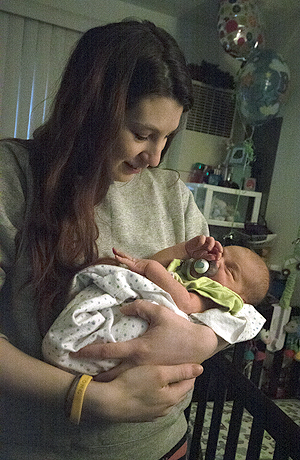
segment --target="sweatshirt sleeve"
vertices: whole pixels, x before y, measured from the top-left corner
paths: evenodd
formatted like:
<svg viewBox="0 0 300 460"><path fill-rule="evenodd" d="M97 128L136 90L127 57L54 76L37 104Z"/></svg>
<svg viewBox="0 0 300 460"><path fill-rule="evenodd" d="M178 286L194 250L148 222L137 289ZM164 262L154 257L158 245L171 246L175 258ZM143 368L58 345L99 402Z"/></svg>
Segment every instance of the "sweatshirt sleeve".
<svg viewBox="0 0 300 460"><path fill-rule="evenodd" d="M15 238L18 231L21 227L24 220L26 209L26 204L28 200L28 193L27 178L29 170L27 150L13 142L1 142L0 146L0 230L1 268L13 265L15 254Z"/></svg>
<svg viewBox="0 0 300 460"><path fill-rule="evenodd" d="M25 149L14 142L2 141L0 144L0 291L7 281L7 276L15 262L16 252L15 238L24 220L28 195L27 177L29 170L27 153ZM1 296L1 303L5 301L6 295ZM3 305L0 305L1 310L0 313L2 316Z"/></svg>

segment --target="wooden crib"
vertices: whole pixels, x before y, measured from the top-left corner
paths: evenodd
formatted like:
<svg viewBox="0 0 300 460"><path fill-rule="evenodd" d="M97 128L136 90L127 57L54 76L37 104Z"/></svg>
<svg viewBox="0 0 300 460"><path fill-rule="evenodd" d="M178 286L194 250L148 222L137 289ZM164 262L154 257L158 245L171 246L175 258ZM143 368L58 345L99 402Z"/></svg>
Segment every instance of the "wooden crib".
<svg viewBox="0 0 300 460"><path fill-rule="evenodd" d="M253 416L245 460L261 460L261 451L263 439L267 432L274 440L275 447L271 457L274 460L300 460L300 427L290 418L250 380L238 370L234 359L230 361L223 351L204 363L204 372L196 381L192 405L195 409L189 454L189 460L213 460L221 458L225 460L235 460L244 412L245 409ZM216 457L216 448L218 441L224 404L228 404L230 402L232 409L227 433L227 437L221 457ZM205 412L208 404L213 406L209 431L206 442L205 454L203 453L201 443ZM186 416L191 417L190 411Z"/></svg>

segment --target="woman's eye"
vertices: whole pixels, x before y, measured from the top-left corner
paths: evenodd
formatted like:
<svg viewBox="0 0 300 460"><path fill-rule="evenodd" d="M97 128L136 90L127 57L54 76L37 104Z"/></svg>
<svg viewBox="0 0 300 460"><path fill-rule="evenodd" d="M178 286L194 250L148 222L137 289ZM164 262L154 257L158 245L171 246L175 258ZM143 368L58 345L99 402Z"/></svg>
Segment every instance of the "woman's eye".
<svg viewBox="0 0 300 460"><path fill-rule="evenodd" d="M135 138L138 140L142 141L146 141L148 138L147 136L143 136L138 134L139 133L134 133Z"/></svg>

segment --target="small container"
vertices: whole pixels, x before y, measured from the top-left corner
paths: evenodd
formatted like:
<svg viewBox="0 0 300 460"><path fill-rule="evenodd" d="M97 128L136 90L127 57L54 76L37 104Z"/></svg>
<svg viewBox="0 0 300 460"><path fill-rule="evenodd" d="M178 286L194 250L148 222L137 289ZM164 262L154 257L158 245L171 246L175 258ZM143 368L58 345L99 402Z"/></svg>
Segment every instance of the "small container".
<svg viewBox="0 0 300 460"><path fill-rule="evenodd" d="M214 185L218 186L222 180L222 176L220 166L217 167L219 168L215 168L210 174L208 178L208 184L213 185Z"/></svg>
<svg viewBox="0 0 300 460"><path fill-rule="evenodd" d="M188 182L193 183L202 183L204 182L205 170L205 165L201 163L196 163L192 165L189 175L188 180Z"/></svg>
<svg viewBox="0 0 300 460"><path fill-rule="evenodd" d="M217 265L215 261L208 261L204 259L196 259L190 258L192 259L187 259L182 262L179 268L184 275L188 280L194 280L199 278L203 276L209 277L213 276L217 273L218 269Z"/></svg>

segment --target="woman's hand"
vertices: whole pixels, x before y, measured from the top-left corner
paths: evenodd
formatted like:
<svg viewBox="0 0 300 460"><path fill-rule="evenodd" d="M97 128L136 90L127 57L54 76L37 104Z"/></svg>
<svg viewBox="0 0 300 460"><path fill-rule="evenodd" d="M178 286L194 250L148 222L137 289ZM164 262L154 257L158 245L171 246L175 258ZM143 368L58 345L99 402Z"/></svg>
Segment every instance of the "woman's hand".
<svg viewBox="0 0 300 460"><path fill-rule="evenodd" d="M207 326L191 323L165 307L160 306L144 300L137 300L132 303L122 307L121 312L127 315L139 316L148 321L149 327L146 333L140 337L126 342L110 343L96 343L89 345L73 355L91 359L103 359L116 358L122 361L120 365L100 375L98 379L102 381L107 381L113 379L122 372L127 369L136 366L153 364L164 365L173 365L185 363L200 363L214 354L219 349L224 346L225 342L220 346L219 340L215 333Z"/></svg>
<svg viewBox="0 0 300 460"><path fill-rule="evenodd" d="M202 367L196 364L183 364L178 366L142 366L127 370L111 382L105 383L91 381L87 388L84 399L82 417L92 423L97 419L103 419L115 422L128 422L151 421L158 417L166 415L174 405L183 400L186 394L193 388L194 380L202 371ZM36 404L36 402L44 407L50 417L55 414L63 419L65 416L64 411L65 399L71 384L74 379L74 375L53 366L23 353L12 345L5 338L0 338L0 357L1 367L0 378L1 394L5 393L12 398L26 398L26 404Z"/></svg>
<svg viewBox="0 0 300 460"><path fill-rule="evenodd" d="M103 383L91 382L88 387L85 397L84 406L84 416L96 415L102 418L106 418L114 422L139 422L152 421L159 417L167 415L171 410L173 406L183 400L188 392L193 389L194 380L202 371L202 366L195 364L184 364L176 366L141 366L130 369L124 372L110 383Z"/></svg>

